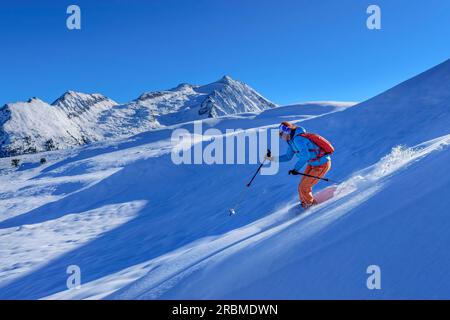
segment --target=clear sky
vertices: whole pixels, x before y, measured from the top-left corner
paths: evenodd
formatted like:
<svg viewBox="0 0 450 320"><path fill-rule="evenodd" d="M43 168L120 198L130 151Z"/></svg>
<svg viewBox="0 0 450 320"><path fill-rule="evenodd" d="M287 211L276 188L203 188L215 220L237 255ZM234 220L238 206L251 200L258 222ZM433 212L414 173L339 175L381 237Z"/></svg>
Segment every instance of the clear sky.
<svg viewBox="0 0 450 320"><path fill-rule="evenodd" d="M68 89L90 93L100 92L121 103L132 100L143 92L171 88L182 82L201 84L212 82L227 74L250 85L266 97L279 104L284 104L314 100L348 100L361 101L450 58L450 0L444 0L160 0L24 0L12 1L0 0L0 104L23 100L36 96L51 103ZM371 4L380 5L382 12L382 31L371 31L366 28L366 9ZM81 30L70 31L66 27L66 9L72 3L81 7Z"/></svg>

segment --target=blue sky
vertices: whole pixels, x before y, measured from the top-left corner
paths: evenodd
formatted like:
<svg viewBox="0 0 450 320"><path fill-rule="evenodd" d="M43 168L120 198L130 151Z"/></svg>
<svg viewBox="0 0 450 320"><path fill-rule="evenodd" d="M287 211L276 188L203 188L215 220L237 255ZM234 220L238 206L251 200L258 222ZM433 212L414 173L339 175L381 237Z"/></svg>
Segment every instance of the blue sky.
<svg viewBox="0 0 450 320"><path fill-rule="evenodd" d="M132 100L143 92L171 88L182 82L202 84L214 81L226 74L249 84L262 94L277 103L286 104L310 100L364 100L445 60L450 57L450 1L446 0L339 0L149 0L145 1L129 0L70 0L22 0L0 2L0 104L22 100L35 96L51 102L68 89L90 93L100 92L120 102ZM378 4L382 10L382 31L371 31L366 28L366 9L371 4ZM66 28L66 8L71 4L80 5L82 15L82 30L71 31Z"/></svg>

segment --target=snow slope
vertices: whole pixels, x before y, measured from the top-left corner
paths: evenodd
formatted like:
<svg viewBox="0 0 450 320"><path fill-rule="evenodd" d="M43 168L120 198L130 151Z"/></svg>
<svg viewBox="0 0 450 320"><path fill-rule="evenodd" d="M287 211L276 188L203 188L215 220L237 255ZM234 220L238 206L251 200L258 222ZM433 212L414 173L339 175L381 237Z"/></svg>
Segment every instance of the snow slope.
<svg viewBox="0 0 450 320"><path fill-rule="evenodd" d="M319 132L331 140L337 148L329 177L343 181L335 198L300 216L295 209L298 178L286 175L293 163L283 164L277 176L258 176L251 188L245 189L245 184L255 169L255 165L175 165L170 158L172 128L185 128L193 132L193 122L142 133L125 139L99 143L71 150L47 152L48 164L36 167L37 155L24 156L24 166L16 171L10 170L8 158L0 159L0 215L0 298L55 299L252 298L450 298L449 255L446 247L450 220L448 216L450 179L444 173L450 157L449 144L450 60L440 65L372 99L351 108L333 108L329 114L308 114L302 106L289 106L253 113L202 120L205 128L263 131L275 127L283 120L298 121L309 130ZM371 264L380 265L382 273L382 291L371 291L366 288L366 269ZM82 289L67 290L65 269L74 264L81 268ZM229 218L228 210L238 199L241 190L246 190L246 197L235 216ZM319 182L318 189L326 187L327 183ZM211 138L203 136L204 144Z"/></svg>
<svg viewBox="0 0 450 320"><path fill-rule="evenodd" d="M209 216L210 206L201 206L213 198L206 190L224 183L236 189L242 187L242 179L236 179L235 174L245 176L255 168L251 165L237 166L236 171L224 166L211 167L207 170L202 166L177 166L170 161L170 153L173 147L171 140L172 127L140 134L127 139L95 144L77 149L23 156L23 167L16 171L11 171L9 158L0 159L1 168L0 185L0 204L5 210L0 213L2 236L0 251L8 259L0 259L1 288L0 296L8 298L20 297L39 298L65 289L65 273L58 273L72 258L82 265L84 281L88 282L142 262L155 256L209 235L234 228L223 209L234 199L215 195L219 201L214 215ZM252 128L256 124L263 127L280 121L295 110L293 106L279 109L274 115L254 114L232 116L204 120L205 127L226 128ZM115 208L130 208L125 211L119 211L113 221L128 221L118 226L107 218L98 220L101 212L114 212ZM93 229L86 228L83 219L85 215L92 218L96 225ZM256 212L253 217L243 215L238 225L247 223L261 214ZM191 221L193 229L184 229L185 224L176 223L179 219ZM48 164L41 166L34 165L42 155L48 159ZM29 240L19 246L15 244L24 234ZM213 178L217 173L220 177L223 172L228 172L227 177L219 180ZM192 131L192 122L182 126ZM202 194L185 192L187 190L197 190ZM303 118L316 117L299 113ZM343 108L335 108L331 112L339 112ZM74 232L69 232L67 226L71 226ZM149 245L137 245L143 241ZM286 108L286 115L281 113Z"/></svg>
<svg viewBox="0 0 450 320"><path fill-rule="evenodd" d="M166 257L165 266L175 265L170 272L149 272L138 280L112 294L110 299L387 299L425 299L450 297L450 277L446 271L449 260L447 244L450 240L448 210L449 201L445 200L450 188L450 176L443 176L435 167L445 167L450 159L450 135L404 150L397 149L375 165L356 174L342 185L335 199L298 217L290 212L291 207L282 208L270 214L272 224L267 228L267 219L262 219L249 226L233 231L220 238L203 242L181 252L176 256ZM380 266L382 274L382 291L371 291L366 288L367 268L372 265ZM284 213L287 220L281 223L276 220Z"/></svg>
<svg viewBox="0 0 450 320"><path fill-rule="evenodd" d="M372 164L389 152L392 147L397 144L413 146L448 133L450 121L450 59L443 63L375 97L357 105L358 106L325 118L319 122L314 122L308 125L310 131L317 131L326 136L331 137L338 151L335 156L334 166L339 168L338 177L344 177L347 172L362 168Z"/></svg>

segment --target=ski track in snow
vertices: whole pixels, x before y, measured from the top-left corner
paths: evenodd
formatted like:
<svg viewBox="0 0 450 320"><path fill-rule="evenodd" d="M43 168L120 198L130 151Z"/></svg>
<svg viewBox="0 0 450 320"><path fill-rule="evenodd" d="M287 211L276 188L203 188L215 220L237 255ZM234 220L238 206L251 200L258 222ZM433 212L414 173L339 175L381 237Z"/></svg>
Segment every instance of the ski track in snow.
<svg viewBox="0 0 450 320"><path fill-rule="evenodd" d="M296 224L295 233L295 241L297 245L316 234L337 220L341 218L358 206L383 189L383 185L389 177L399 171L405 170L409 165L426 157L431 153L438 151L450 144L450 135L420 145L414 148L404 148L398 147L393 149L392 153L383 158L376 164L362 171L340 185L336 196L327 202L316 207L304 214L281 223L273 225L252 235L235 242L223 249L206 256L195 264L183 268L177 273L160 284L156 284L152 281L155 274L149 274L123 293L113 294L111 298L126 299L157 299L186 277L198 270L205 269L210 264L216 263L229 257L243 249L248 250L250 246L266 240ZM319 245L315 250L321 250ZM326 246L331 245L326 242Z"/></svg>
<svg viewBox="0 0 450 320"><path fill-rule="evenodd" d="M84 244L98 235L124 223L134 217L139 210L146 203L138 202L132 202L101 207L97 209L68 215L61 218L42 223L38 225L24 225L20 227L7 228L0 230L0 236L2 240L0 244L0 256L9 258L0 260L0 282L5 283L10 279L22 273L31 271L39 265L48 261L62 253Z"/></svg>
<svg viewBox="0 0 450 320"><path fill-rule="evenodd" d="M172 287L183 278L217 259L221 259L253 244L268 238L295 224L303 223L298 241L310 237L338 219L366 200L382 188L377 182L399 170L404 169L409 162L418 160L439 148L450 143L450 135L432 143L428 143L409 149L395 148L391 154L381 159L379 163L365 170L366 175L359 174L344 182L338 189L334 198L296 217L288 214L293 207L288 206L272 214L251 226L232 232L217 240L217 244L211 243L192 249L188 249L188 256L184 257L181 253L176 258L182 260L181 264L170 261L168 269L161 274L154 271L127 289L120 293L114 294L110 298L121 299L156 299Z"/></svg>

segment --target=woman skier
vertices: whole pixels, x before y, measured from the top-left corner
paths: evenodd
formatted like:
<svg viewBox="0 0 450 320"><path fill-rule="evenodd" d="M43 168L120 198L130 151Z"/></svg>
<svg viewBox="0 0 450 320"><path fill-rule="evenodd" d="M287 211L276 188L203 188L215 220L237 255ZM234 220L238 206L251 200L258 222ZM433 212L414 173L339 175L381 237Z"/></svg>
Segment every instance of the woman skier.
<svg viewBox="0 0 450 320"><path fill-rule="evenodd" d="M330 156L334 151L333 146L325 139L318 135L306 132L305 128L296 126L288 122L282 122L279 127L279 132L280 138L287 142L288 146L286 154L279 157L274 157L266 156L265 158L270 161L274 161L285 162L290 161L295 154L298 159L294 169L289 171L289 175L300 175L299 172L305 164L308 164L303 174L318 177L314 178L303 175L298 187L298 190L301 206L305 209L317 204L313 196L312 191L313 186L317 184L319 180L318 178L323 178L330 169L331 165L331 160Z"/></svg>

